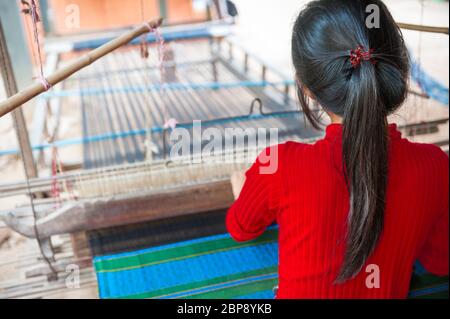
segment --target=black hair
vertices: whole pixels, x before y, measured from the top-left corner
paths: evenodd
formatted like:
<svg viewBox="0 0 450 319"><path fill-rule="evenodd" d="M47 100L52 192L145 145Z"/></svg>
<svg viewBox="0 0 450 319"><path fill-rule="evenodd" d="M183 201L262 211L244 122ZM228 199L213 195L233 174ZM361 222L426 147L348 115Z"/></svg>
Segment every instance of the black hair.
<svg viewBox="0 0 450 319"><path fill-rule="evenodd" d="M343 167L349 193L350 208L347 227L346 246L343 262L335 283L342 283L354 277L359 273L376 246L383 228L387 180L388 176L388 131L387 116L395 111L404 101L407 95L409 72L409 60L402 33L387 8L381 0L317 0L309 3L300 13L294 25L292 40L292 54L298 85L298 94L301 106L306 117L316 129L321 127L317 114L311 110L305 89L320 104L325 111L331 112L343 118ZM351 62L351 52L361 46L368 52L372 49L371 59L362 59L360 64L354 66ZM369 5L376 5L379 13L379 25L370 29L366 22L371 11L365 12Z"/></svg>

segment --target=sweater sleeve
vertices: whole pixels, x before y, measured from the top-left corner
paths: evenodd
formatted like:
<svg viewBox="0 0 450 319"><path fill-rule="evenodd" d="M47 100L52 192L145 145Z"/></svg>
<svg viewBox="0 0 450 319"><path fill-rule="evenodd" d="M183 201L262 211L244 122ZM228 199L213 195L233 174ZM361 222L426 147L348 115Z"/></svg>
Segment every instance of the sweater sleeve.
<svg viewBox="0 0 450 319"><path fill-rule="evenodd" d="M281 185L280 180L280 169L278 164L281 162L280 157L280 146L275 146L264 150L258 157L256 161L246 173L246 180L242 190L238 198L229 210L226 217L226 223L227 229L230 234L235 240L240 242L254 239L262 234L268 226L275 222L279 206L280 189Z"/></svg>
<svg viewBox="0 0 450 319"><path fill-rule="evenodd" d="M424 245L422 248L418 258L420 262L428 272L440 276L448 275L449 271L449 199L448 195L449 189L449 161L447 155L443 155L441 175L442 179L442 183L439 183L439 187L442 193L441 209Z"/></svg>

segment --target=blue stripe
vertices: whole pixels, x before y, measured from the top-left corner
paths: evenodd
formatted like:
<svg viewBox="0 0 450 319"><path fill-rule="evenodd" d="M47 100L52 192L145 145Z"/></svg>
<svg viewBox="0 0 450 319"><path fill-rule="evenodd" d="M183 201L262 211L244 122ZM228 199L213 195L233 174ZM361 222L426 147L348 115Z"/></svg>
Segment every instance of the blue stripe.
<svg viewBox="0 0 450 319"><path fill-rule="evenodd" d="M105 272L97 273L99 284L100 296L103 298L117 298L147 292L150 290L157 290L200 281L209 280L219 277L276 266L278 263L278 247L277 243L270 243L261 245L241 248L187 259L170 262L129 270L114 272ZM245 263L241 262L245 259Z"/></svg>
<svg viewBox="0 0 450 319"><path fill-rule="evenodd" d="M201 27L201 28L184 30L164 32L162 35L165 41L173 41L183 39L210 38L213 35L210 28ZM114 39L114 37L106 37L104 38L94 39L75 42L73 45L73 51L76 51L88 49L94 49L99 47ZM145 40L149 43L154 43L156 40L154 34L148 34ZM141 38L136 38L129 43L135 46L141 42Z"/></svg>
<svg viewBox="0 0 450 319"><path fill-rule="evenodd" d="M162 297L161 299L172 299L185 297L192 296L198 294L205 293L222 289L250 283L264 280L269 279L275 279L279 276L276 274L269 274L267 275L263 275L255 277L246 278L228 283L224 283L192 290L188 292L182 292Z"/></svg>
<svg viewBox="0 0 450 319"><path fill-rule="evenodd" d="M84 144L89 144L109 140L113 140L136 136L143 136L149 133L162 133L165 129L162 127L158 126L147 129L129 130L131 131L107 133L93 136L78 138L67 139L56 141L52 144L46 143L36 145L32 145L32 151L40 151L51 148L53 145L58 148ZM283 118L302 114L298 111L291 111L287 112L278 112L267 114L257 114L238 116L230 118L207 120L202 121L202 126L217 125L231 123L244 122L274 118ZM19 150L15 148L15 149L0 150L0 156L13 155L21 154ZM176 125L179 128L184 128L188 129L193 127L193 124L189 123Z"/></svg>
<svg viewBox="0 0 450 319"><path fill-rule="evenodd" d="M247 87L247 88L254 87L279 86L294 85L294 81L290 80L283 81L274 82L262 81L246 81L224 82L189 83L177 83L155 84L144 86L118 87L114 88L90 88L78 90L49 91L41 94L39 97L44 99L57 98L76 96L95 96L120 93L139 93L151 91L172 90L170 91L187 90L201 90L210 89L214 90Z"/></svg>
<svg viewBox="0 0 450 319"><path fill-rule="evenodd" d="M262 291L247 295L241 296L235 299L274 299L275 297L273 290L265 290L267 291Z"/></svg>
<svg viewBox="0 0 450 319"><path fill-rule="evenodd" d="M143 72L143 73L154 70L159 72L159 64L152 64L145 67L136 67L122 68L115 70L101 71L95 72L92 74L87 74L72 76L66 79L65 82L74 81L82 81L91 79L102 79L111 75L116 74L125 75L134 72ZM189 61L181 62L176 62L177 69L185 67L193 67L202 64L208 64L212 61L208 59L204 59L198 60L194 59Z"/></svg>

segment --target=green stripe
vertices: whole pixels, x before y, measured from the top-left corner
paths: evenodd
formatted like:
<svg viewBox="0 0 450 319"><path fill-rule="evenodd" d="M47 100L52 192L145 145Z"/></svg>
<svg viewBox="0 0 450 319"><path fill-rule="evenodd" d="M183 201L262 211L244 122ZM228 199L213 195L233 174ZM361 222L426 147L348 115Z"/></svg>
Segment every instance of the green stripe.
<svg viewBox="0 0 450 319"><path fill-rule="evenodd" d="M256 240L242 244L236 242L230 238L219 239L205 242L199 242L184 246L172 247L167 249L129 256L120 257L116 259L99 261L95 262L95 268L97 272L114 272L146 267L148 266L200 256L206 254L210 254L228 250L263 244L276 241L279 233L275 230L271 230L262 235L261 237Z"/></svg>
<svg viewBox="0 0 450 319"><path fill-rule="evenodd" d="M266 279L246 284L225 288L218 290L189 296L182 299L234 299L251 294L267 290L272 290L277 284L277 279L273 278L274 279Z"/></svg>
<svg viewBox="0 0 450 319"><path fill-rule="evenodd" d="M243 279L251 277L265 275L277 272L277 266L273 266L275 267L271 267L245 272L219 277L214 278L207 280L195 282L190 283L166 288L157 290L154 290L138 294L131 295L119 297L122 299L137 299L156 298L160 298L177 293L186 292L186 294L193 290L214 285L216 285Z"/></svg>

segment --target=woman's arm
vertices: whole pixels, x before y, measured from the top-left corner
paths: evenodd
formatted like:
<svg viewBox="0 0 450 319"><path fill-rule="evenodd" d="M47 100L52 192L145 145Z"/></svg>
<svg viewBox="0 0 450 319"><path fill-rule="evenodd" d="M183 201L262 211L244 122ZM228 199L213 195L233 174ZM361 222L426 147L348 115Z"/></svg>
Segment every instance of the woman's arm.
<svg viewBox="0 0 450 319"><path fill-rule="evenodd" d="M232 176L231 181L233 191L236 201L228 211L226 219L227 230L236 241L246 241L254 239L262 234L268 226L272 224L276 219L278 208L280 183L278 162L279 162L278 146L266 150L261 154L253 165L245 174L242 172L237 172ZM276 169L266 169L271 165L277 165ZM272 159L271 163L265 159ZM272 154L268 157L267 158L267 154Z"/></svg>
<svg viewBox="0 0 450 319"><path fill-rule="evenodd" d="M231 177L231 182L234 199L237 200L241 192L244 185L246 179L245 172L243 171L238 171L234 173L233 173Z"/></svg>

